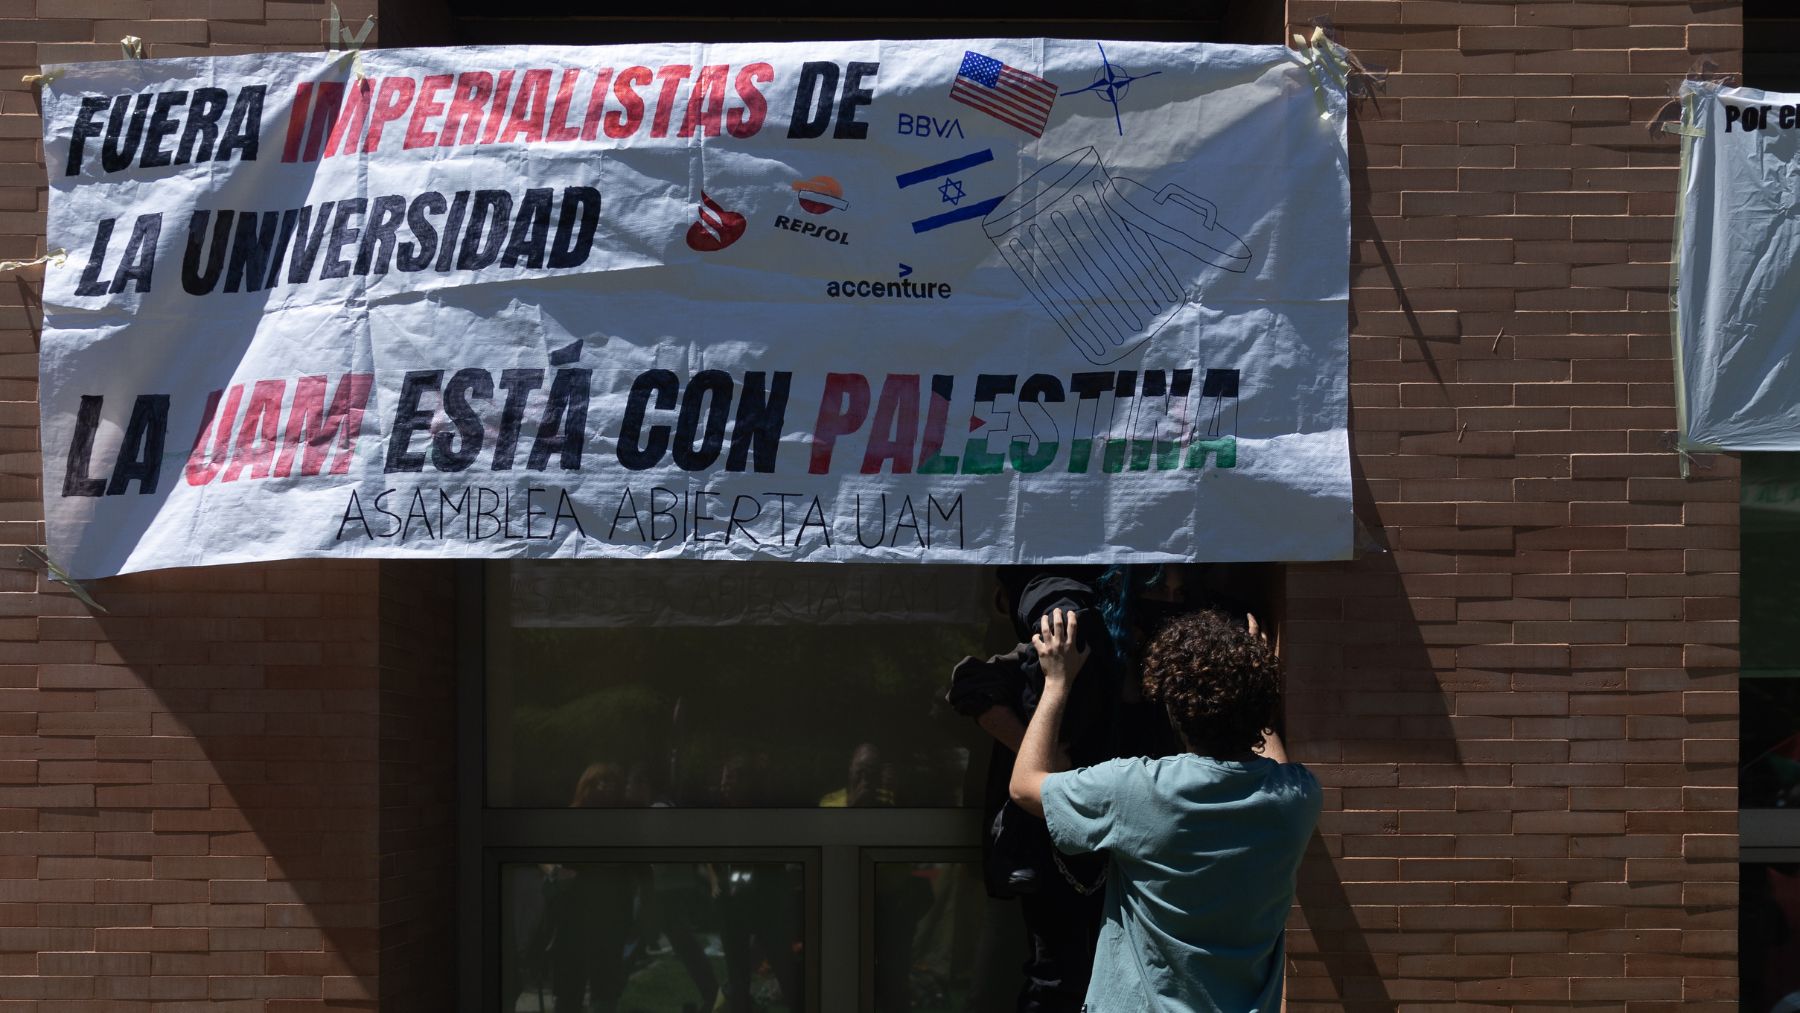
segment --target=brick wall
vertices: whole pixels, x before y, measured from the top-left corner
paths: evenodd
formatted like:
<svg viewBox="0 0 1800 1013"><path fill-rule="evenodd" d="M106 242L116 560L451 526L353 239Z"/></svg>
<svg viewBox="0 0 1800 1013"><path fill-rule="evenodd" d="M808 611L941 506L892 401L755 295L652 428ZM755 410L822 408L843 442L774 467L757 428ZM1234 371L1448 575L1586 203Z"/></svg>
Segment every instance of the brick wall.
<svg viewBox="0 0 1800 1013"><path fill-rule="evenodd" d="M1736 66L1737 4L1290 0L1294 27L1329 16L1341 40L1389 76L1352 116L1354 218L1352 369L1358 512L1390 551L1349 565L1296 568L1288 577L1293 738L1329 787L1328 811L1300 886L1289 1008L1386 1010L1401 1004L1728 1008L1735 993L1736 479L1733 459L1701 458L1693 481L1681 481L1665 438L1674 425L1665 291L1677 146L1643 127L1698 55ZM41 543L35 394L38 269L0 280L0 1009L155 1010L445 1009L450 925L449 583L445 566L301 563L165 572L93 583L108 613L97 617L8 547ZM117 58L119 35L143 36L151 57L318 46L323 3L264 0L38 0L0 13L0 259L42 252L44 190L35 101L17 79L41 62ZM345 0L345 20L359 20L374 0Z"/></svg>
<svg viewBox="0 0 1800 1013"><path fill-rule="evenodd" d="M408 620L379 605L385 592L431 602L417 575L369 563L295 563L163 572L92 582L88 588L108 611L96 616L12 547L42 543L35 399L39 268L0 278L0 1009L129 1011L375 1009L378 997L400 993L385 1009L442 1010L445 986L421 987L404 973L381 974L380 954L396 952L418 965L416 950L449 925L447 644L402 655L380 645L410 645L444 610ZM44 180L35 97L19 80L41 63L120 58L119 37L139 35L150 57L322 48L325 3L266 0L37 0L0 9L0 258L30 257L44 251ZM373 0L339 0L348 22L373 11Z"/></svg>
<svg viewBox="0 0 1800 1013"><path fill-rule="evenodd" d="M1645 127L1700 55L1735 70L1740 46L1738 4L1709 2L1569 3L1289 0L1289 20L1301 31L1323 16L1386 84L1353 110L1352 400L1359 515L1390 551L1347 566L1296 568L1289 576L1290 710L1296 749L1328 785L1327 811L1302 878L1289 1009L1393 1009L1395 1004L1463 1002L1504 1006L1731 1009L1736 992L1736 460L1705 456L1684 482L1667 439L1674 426L1667 286L1679 146Z"/></svg>

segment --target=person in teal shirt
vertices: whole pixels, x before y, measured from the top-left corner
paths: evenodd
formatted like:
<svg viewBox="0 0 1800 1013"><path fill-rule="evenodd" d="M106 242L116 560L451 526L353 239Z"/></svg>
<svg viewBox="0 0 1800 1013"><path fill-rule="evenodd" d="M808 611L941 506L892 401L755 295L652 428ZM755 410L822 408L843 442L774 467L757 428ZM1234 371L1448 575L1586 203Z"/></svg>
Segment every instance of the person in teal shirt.
<svg viewBox="0 0 1800 1013"><path fill-rule="evenodd" d="M1294 896L1296 871L1321 809L1320 784L1304 766L1288 762L1280 738L1271 730L1280 702L1279 663L1252 619L1239 628L1218 612L1197 612L1173 618L1159 630L1147 650L1142 673L1144 694L1165 707L1189 751L1161 759L1119 759L1058 773L1056 730L1087 651L1077 648L1076 617L1060 610L1045 617L1034 639L1045 673L1045 691L1019 750L1009 790L1014 803L1045 818L1054 845L1064 853L1099 852L1108 857L1104 917L1086 1000L1086 1013L1273 1013L1281 1008L1285 923Z"/></svg>

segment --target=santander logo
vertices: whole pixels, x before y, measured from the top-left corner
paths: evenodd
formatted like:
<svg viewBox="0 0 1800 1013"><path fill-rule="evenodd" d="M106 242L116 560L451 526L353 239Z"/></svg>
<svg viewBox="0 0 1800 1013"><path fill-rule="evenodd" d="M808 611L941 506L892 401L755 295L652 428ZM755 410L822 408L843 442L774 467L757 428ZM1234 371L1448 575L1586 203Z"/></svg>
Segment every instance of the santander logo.
<svg viewBox="0 0 1800 1013"><path fill-rule="evenodd" d="M703 191L702 197L703 204L699 211L699 220L692 224L686 232L686 243L691 249L701 252L713 252L724 249L737 241L747 231L747 219L741 214L726 210Z"/></svg>

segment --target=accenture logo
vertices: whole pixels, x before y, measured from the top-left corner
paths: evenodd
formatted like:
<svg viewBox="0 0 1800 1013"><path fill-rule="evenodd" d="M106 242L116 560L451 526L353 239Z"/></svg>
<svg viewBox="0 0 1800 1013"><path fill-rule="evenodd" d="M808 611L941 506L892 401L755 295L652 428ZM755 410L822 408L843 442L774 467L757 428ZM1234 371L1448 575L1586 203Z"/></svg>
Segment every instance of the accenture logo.
<svg viewBox="0 0 1800 1013"><path fill-rule="evenodd" d="M908 277L914 272L911 267L903 263L899 267L899 279L887 281L867 279L848 279L827 281L826 296L835 299L907 300L912 299L949 299L953 295L950 283L927 281L913 281Z"/></svg>

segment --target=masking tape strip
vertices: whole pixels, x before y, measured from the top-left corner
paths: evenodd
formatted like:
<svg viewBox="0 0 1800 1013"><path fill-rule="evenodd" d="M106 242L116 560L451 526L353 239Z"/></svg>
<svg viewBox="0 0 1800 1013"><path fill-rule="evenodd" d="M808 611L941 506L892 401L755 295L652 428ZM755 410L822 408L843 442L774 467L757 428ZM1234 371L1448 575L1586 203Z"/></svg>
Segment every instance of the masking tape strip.
<svg viewBox="0 0 1800 1013"><path fill-rule="evenodd" d="M0 261L0 271L13 271L40 265L48 265L60 267L67 259L66 251L59 248L36 258L25 260L14 260Z"/></svg>

